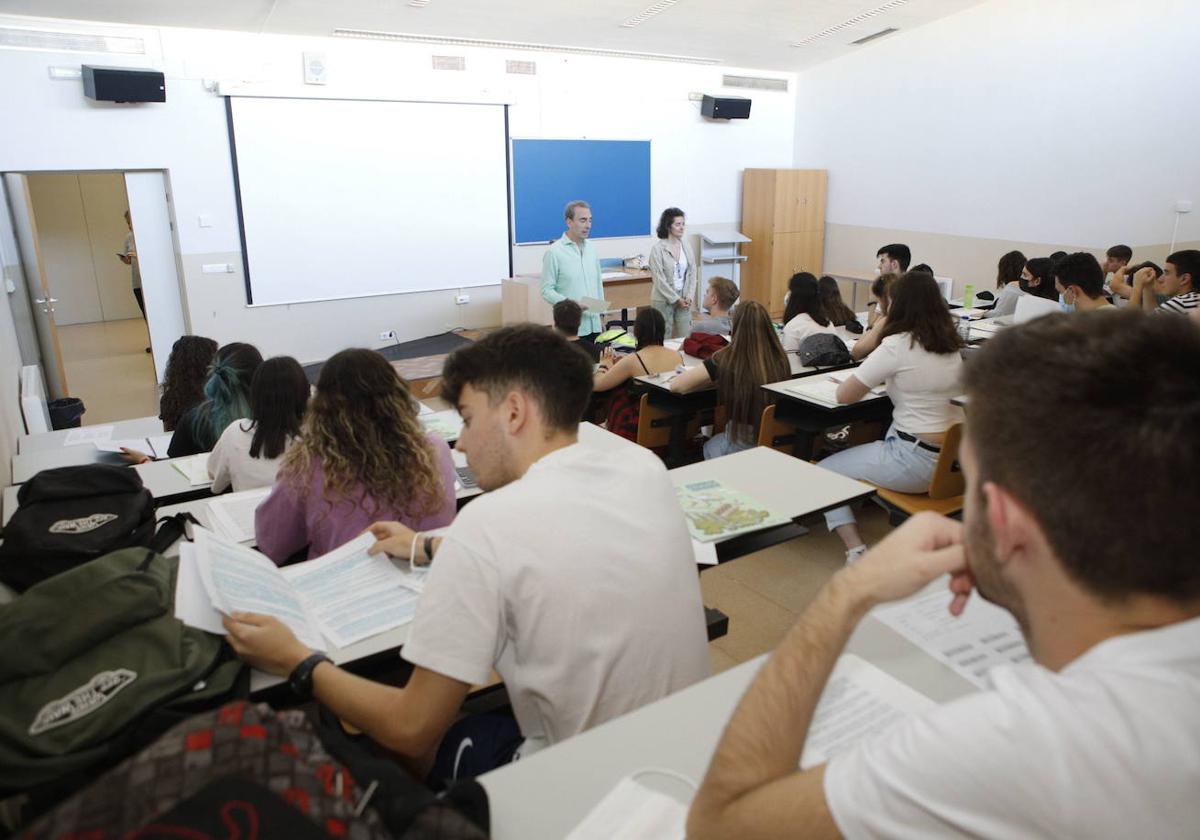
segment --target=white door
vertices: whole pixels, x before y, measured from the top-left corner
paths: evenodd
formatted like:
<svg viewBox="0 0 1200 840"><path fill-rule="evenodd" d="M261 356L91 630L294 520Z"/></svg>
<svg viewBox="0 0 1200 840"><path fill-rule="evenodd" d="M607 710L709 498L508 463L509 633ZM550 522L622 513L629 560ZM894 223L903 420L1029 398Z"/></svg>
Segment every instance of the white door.
<svg viewBox="0 0 1200 840"><path fill-rule="evenodd" d="M162 383L170 351L176 339L185 334L186 328L183 310L181 287L165 174L161 171L125 172L126 191L132 221L157 380Z"/></svg>

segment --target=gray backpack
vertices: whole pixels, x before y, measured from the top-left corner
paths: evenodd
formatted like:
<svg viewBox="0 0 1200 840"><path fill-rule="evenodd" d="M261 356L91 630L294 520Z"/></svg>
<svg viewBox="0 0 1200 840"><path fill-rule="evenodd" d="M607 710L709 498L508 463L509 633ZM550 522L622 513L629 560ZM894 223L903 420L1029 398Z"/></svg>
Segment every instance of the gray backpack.
<svg viewBox="0 0 1200 840"><path fill-rule="evenodd" d="M837 335L826 333L820 333L805 338L801 343L799 349L799 357L802 365L810 367L825 367L850 364L853 360L844 342Z"/></svg>

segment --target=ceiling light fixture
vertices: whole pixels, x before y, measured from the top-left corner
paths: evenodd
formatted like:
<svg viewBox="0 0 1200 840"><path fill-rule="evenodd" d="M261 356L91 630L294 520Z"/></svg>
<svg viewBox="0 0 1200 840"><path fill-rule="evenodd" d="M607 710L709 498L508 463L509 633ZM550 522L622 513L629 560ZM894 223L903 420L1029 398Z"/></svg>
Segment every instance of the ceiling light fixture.
<svg viewBox="0 0 1200 840"><path fill-rule="evenodd" d="M802 47L831 36L843 30L856 25L864 21L885 13L905 4L909 0L891 0L882 5L864 12L827 29L790 44L793 47Z"/></svg>
<svg viewBox="0 0 1200 840"><path fill-rule="evenodd" d="M469 47L505 49L521 51L552 52L615 58L626 58L706 65L722 64L721 59L677 55L600 49L509 41L466 38L339 28L332 31L332 35L336 37Z"/></svg>
<svg viewBox="0 0 1200 840"><path fill-rule="evenodd" d="M626 28L633 28L665 11L680 1L678 0L662 0L650 6L638 14L621 23L620 26Z"/></svg>

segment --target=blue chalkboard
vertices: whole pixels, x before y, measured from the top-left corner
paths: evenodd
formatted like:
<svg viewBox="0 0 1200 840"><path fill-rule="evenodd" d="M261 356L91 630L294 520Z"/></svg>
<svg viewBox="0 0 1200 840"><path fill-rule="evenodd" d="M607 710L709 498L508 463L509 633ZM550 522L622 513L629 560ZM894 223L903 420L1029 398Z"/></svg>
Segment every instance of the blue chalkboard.
<svg viewBox="0 0 1200 840"><path fill-rule="evenodd" d="M647 236L651 233L650 182L650 141L568 140L519 139L514 141L512 162L514 185L515 238L517 244L545 242L558 239L564 233L563 208L570 200L583 199L591 205L594 219L591 237Z"/></svg>

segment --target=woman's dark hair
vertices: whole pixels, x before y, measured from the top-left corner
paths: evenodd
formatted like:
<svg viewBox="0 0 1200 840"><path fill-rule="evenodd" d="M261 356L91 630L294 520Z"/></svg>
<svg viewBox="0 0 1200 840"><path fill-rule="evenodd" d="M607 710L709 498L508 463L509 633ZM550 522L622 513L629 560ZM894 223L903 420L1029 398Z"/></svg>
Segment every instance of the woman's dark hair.
<svg viewBox="0 0 1200 840"><path fill-rule="evenodd" d="M742 301L732 315L731 343L714 354L713 359L718 365L717 390L718 402L726 408L729 420L725 431L732 442L741 442L746 431L758 428L768 397L762 386L787 379L790 375L790 364L765 307L755 300ZM753 438L745 442L753 443Z"/></svg>
<svg viewBox="0 0 1200 840"><path fill-rule="evenodd" d="M1057 294L1054 283L1054 271L1055 263L1048 257L1037 257L1029 260L1025 267L1036 281L1036 284L1032 284L1022 279L1020 285L1022 290L1031 295L1047 299L1056 300Z"/></svg>
<svg viewBox="0 0 1200 840"><path fill-rule="evenodd" d="M633 327L636 340L636 346L638 350L648 346L661 346L665 339L666 324L664 316L656 309L647 307L640 310L637 315Z"/></svg>
<svg viewBox="0 0 1200 840"><path fill-rule="evenodd" d="M274 459L283 454L290 439L298 436L310 393L309 383L303 369L295 359L287 355L265 360L254 374L250 388L251 427L253 433L249 453L252 458Z"/></svg>
<svg viewBox="0 0 1200 840"><path fill-rule="evenodd" d="M656 231L658 239L667 239L669 235L669 230L675 218L685 216L685 213L680 209L676 207L669 207L662 212Z"/></svg>
<svg viewBox="0 0 1200 840"><path fill-rule="evenodd" d="M911 268L912 271L921 271L929 274L934 276L935 273L931 266L925 263L921 263Z"/></svg>
<svg viewBox="0 0 1200 840"><path fill-rule="evenodd" d="M936 354L956 353L962 348L963 344L938 286L932 275L921 272L906 272L892 283L890 289L891 298L886 324L880 337L880 341L892 335L910 334L910 341L921 345L926 351Z"/></svg>
<svg viewBox="0 0 1200 840"><path fill-rule="evenodd" d="M872 296L878 301L879 307L881 313L887 313L890 302L890 290L898 275L890 273L884 273L875 278L872 283L870 291Z"/></svg>
<svg viewBox="0 0 1200 840"><path fill-rule="evenodd" d="M193 437L201 451L210 451L225 428L236 419L251 417L249 397L250 383L262 360L260 352L252 345L235 341L220 348L213 359L204 388L205 400L197 407L192 420Z"/></svg>
<svg viewBox="0 0 1200 840"><path fill-rule="evenodd" d="M852 322L857 323L856 315L850 307L846 305L841 295L839 286L835 278L825 275L818 279L819 295L823 309L832 324L836 326L844 326Z"/></svg>
<svg viewBox="0 0 1200 840"><path fill-rule="evenodd" d="M168 359L161 390L160 415L165 431L173 431L183 414L204 400L203 388L209 366L218 348L217 342L210 338L186 334L175 341Z"/></svg>
<svg viewBox="0 0 1200 840"><path fill-rule="evenodd" d="M998 262L997 289L1001 289L1010 282L1019 281L1023 270L1027 262L1026 257L1019 251L1014 250L1003 255Z"/></svg>
<svg viewBox="0 0 1200 840"><path fill-rule="evenodd" d="M809 272L798 272L791 277L788 287L789 291L782 321L785 325L798 315L804 313L808 315L821 326L829 326L830 320L822 304L817 278Z"/></svg>

